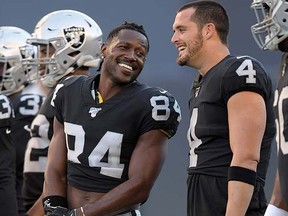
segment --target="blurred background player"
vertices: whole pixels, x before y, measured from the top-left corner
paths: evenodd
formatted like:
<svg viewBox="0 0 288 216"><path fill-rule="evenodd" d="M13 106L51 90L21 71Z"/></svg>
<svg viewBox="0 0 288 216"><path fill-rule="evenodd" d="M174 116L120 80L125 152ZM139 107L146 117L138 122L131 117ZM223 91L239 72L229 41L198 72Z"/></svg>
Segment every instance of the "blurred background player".
<svg viewBox="0 0 288 216"><path fill-rule="evenodd" d="M32 36L26 31L20 28L12 26L1 26L0 29L0 86L0 94L3 94L9 97L13 105L15 116L12 122L11 129L11 134L16 150L16 183L18 206L18 215L25 215L25 210L23 206L22 190L24 157L26 146L30 136L29 128L32 122L44 100L43 93L40 92L40 88L36 88L38 84L29 83L27 79L29 73L32 77L32 68L24 67L22 65L22 60L32 58L36 54L33 46L26 43L27 39ZM34 93L28 93L28 91L32 92Z"/></svg>
<svg viewBox="0 0 288 216"><path fill-rule="evenodd" d="M15 166L16 156L15 147L11 137L11 122L14 116L12 105L8 97L0 93L0 190L1 194L0 201L0 216L18 216L17 205L17 199L15 183Z"/></svg>
<svg viewBox="0 0 288 216"><path fill-rule="evenodd" d="M283 54L280 66L279 77L275 93L274 106L277 128L278 128L276 137L278 158L278 169L276 173L273 191L268 207L265 213L265 216L288 216L288 173L287 169L288 161L288 69L287 65L288 59L288 21L287 23L288 15L288 2L285 0L254 0L251 5L251 8L255 10L257 22L256 24L252 25L251 30L257 44L262 50L279 51L283 52Z"/></svg>
<svg viewBox="0 0 288 216"><path fill-rule="evenodd" d="M89 68L92 67L98 68L101 61L100 47L102 43L102 31L96 22L91 18L85 14L78 11L70 10L58 10L50 13L43 17L37 24L32 35L28 42L38 47L38 56L35 61L27 61L26 64L32 66L39 66L38 72L38 77L44 85L52 90L61 79L71 75L84 74L88 75L90 73ZM48 146L53 134L53 123L54 113L50 103L53 95L51 90L44 103L32 124L31 131L32 136L29 141L25 155L24 170L24 176L23 193L25 201L24 203L27 210L30 210L27 215L37 215L36 211L43 215L42 200L40 196L42 192L44 177L44 173L47 160Z"/></svg>

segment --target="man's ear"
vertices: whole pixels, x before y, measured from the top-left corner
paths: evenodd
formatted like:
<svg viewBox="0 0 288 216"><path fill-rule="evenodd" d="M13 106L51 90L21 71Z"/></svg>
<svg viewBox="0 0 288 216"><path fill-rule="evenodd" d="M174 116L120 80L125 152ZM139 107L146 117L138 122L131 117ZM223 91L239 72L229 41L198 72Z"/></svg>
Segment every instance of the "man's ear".
<svg viewBox="0 0 288 216"><path fill-rule="evenodd" d="M101 46L101 54L102 58L105 58L107 48L107 44L105 43L104 42Z"/></svg>
<svg viewBox="0 0 288 216"><path fill-rule="evenodd" d="M206 24L205 24L202 30L203 36L204 37L208 39L210 38L216 33L216 29L214 24L212 23L208 23Z"/></svg>

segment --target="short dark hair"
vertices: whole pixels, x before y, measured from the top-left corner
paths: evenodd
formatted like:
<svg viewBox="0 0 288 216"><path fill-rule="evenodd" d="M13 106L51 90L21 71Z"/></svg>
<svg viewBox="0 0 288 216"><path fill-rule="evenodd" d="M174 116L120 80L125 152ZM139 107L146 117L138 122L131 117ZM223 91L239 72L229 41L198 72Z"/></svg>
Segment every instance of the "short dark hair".
<svg viewBox="0 0 288 216"><path fill-rule="evenodd" d="M147 40L147 54L149 50L149 40L147 35L142 25L139 25L135 23L130 23L125 21L124 23L117 27L112 30L109 34L106 40L108 42L109 42L118 35L120 31L124 29L133 30L138 32L145 36Z"/></svg>
<svg viewBox="0 0 288 216"><path fill-rule="evenodd" d="M211 0L200 0L192 2L186 4L179 8L178 12L177 13L191 7L195 9L195 13L191 16L191 20L195 22L198 26L201 30L206 23L212 23L214 24L219 37L222 43L227 45L227 43L230 25L229 22L229 18L225 9L223 6L215 1Z"/></svg>

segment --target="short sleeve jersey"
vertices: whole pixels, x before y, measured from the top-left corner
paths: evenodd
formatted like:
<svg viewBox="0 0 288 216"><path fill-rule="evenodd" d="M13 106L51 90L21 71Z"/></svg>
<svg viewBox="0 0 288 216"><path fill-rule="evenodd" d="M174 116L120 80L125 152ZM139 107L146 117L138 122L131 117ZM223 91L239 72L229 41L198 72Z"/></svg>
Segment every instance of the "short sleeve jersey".
<svg viewBox="0 0 288 216"><path fill-rule="evenodd" d="M276 116L276 120L278 131L277 129L277 134L276 139L278 150L278 168L279 176L281 191L287 203L288 203L288 180L287 182L288 176L287 168L288 160L288 69L286 65L288 64L288 55L287 53L283 55L281 65L280 71L279 78L275 92L275 96L274 109Z"/></svg>
<svg viewBox="0 0 288 216"><path fill-rule="evenodd" d="M68 182L78 188L85 190L99 192L107 192L128 179L129 162L133 151L140 136L148 131L161 128L170 139L175 134L181 118L180 108L177 102L173 96L165 90L160 88L154 88L135 82L125 88L111 98L106 100L102 103L97 103L93 98L91 92L92 83L95 82L97 88L99 81L99 75L95 77L79 76L71 77L56 86L53 99L51 103L55 108L55 115L58 121L64 125L64 130L66 135L67 153L68 162L67 175Z"/></svg>
<svg viewBox="0 0 288 216"><path fill-rule="evenodd" d="M227 177L228 167L231 165L232 153L230 148L229 137L227 103L230 97L235 94L242 91L251 91L261 95L265 101L267 116L266 128L261 146L261 154L260 161L257 168L257 174L260 181L265 179L269 161L271 144L275 136L275 123L273 109L273 92L271 80L269 76L265 71L262 65L254 58L247 56L231 56L229 55L208 71L206 75L202 77L198 74L194 82L191 92L191 96L189 102L189 107L191 116L189 129L187 135L190 146L190 158L189 173L199 173L222 177Z"/></svg>
<svg viewBox="0 0 288 216"><path fill-rule="evenodd" d="M15 183L15 164L16 158L15 151L15 147L11 137L11 123L14 117L14 112L13 107L9 98L4 95L0 95L0 177L0 185L1 197L2 195L0 209L2 215L16 216L18 215L17 208L16 190Z"/></svg>
<svg viewBox="0 0 288 216"><path fill-rule="evenodd" d="M24 166L23 173L24 179L22 193L23 191L24 203L25 207L28 208L32 206L42 193L44 178L44 174L46 166L47 161L48 149L49 144L53 134L53 126L54 112L52 107L50 104L53 94L52 90L47 96L40 108L36 116L33 120L30 129L30 138L28 141L24 159Z"/></svg>
<svg viewBox="0 0 288 216"><path fill-rule="evenodd" d="M15 117L12 122L11 129L11 134L16 150L16 183L18 199L19 200L18 207L18 211L23 211L22 200L22 192L23 176L24 156L28 141L30 138L30 130L31 124L33 120L37 114L40 108L44 101L45 97L41 95L37 94L26 93L22 92L22 93L16 96L11 98L11 102L12 102L15 114Z"/></svg>

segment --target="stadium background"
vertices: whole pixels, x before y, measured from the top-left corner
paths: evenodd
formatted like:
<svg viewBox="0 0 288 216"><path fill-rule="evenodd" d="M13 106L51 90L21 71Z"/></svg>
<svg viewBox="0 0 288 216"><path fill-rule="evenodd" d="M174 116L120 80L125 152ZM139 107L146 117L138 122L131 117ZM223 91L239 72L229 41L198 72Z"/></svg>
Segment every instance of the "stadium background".
<svg viewBox="0 0 288 216"><path fill-rule="evenodd" d="M188 144L186 140L186 133L189 122L187 103L190 87L196 71L190 68L178 66L175 61L178 52L171 43L170 40L173 33L172 28L176 10L184 3L189 2L182 0L147 0L143 1L129 0L84 0L80 1L70 0L2 0L0 8L0 25L3 26L7 25L16 26L24 29L29 32L32 32L35 25L40 18L50 12L61 9L72 9L81 11L92 17L102 27L104 41L110 30L125 21L134 22L144 25L150 40L150 51L146 65L140 76L139 80L153 86L161 86L173 94L177 99L182 111L182 121L179 127L178 133L170 140L167 159L161 173L154 186L149 200L142 206L143 216L153 216L157 215L164 216L182 216L186 215L186 183L188 159ZM251 0L219 0L226 8L230 17L231 27L229 41L231 54L250 55L259 59L264 65L270 74L275 85L281 54L277 52L263 52L257 46L250 31L250 26L256 22L254 11L250 8ZM272 191L273 182L276 164L276 145L275 142L272 148L271 163L268 171L266 187L265 187L268 199Z"/></svg>

